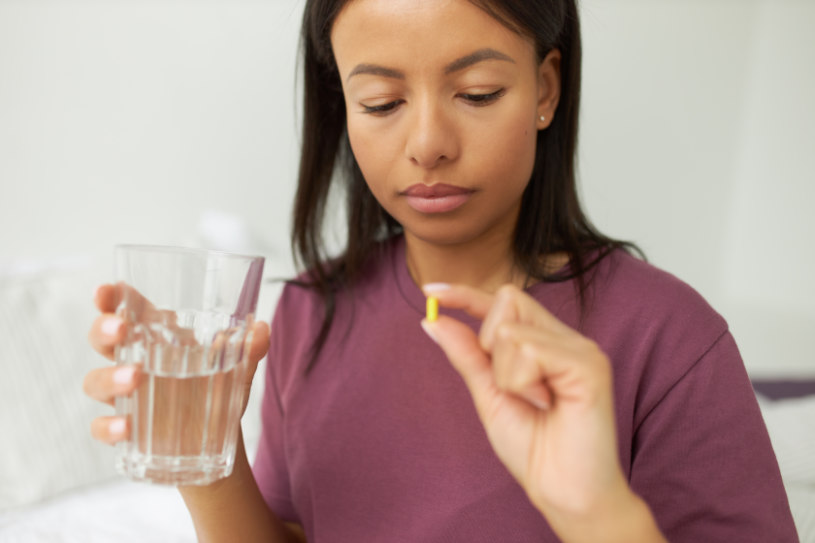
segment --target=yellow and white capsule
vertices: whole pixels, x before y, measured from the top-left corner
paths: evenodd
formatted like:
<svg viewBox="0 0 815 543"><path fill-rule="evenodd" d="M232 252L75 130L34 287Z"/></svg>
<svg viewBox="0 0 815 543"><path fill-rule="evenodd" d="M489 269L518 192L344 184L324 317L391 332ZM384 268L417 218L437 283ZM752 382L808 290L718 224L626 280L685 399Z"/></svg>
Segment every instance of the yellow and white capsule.
<svg viewBox="0 0 815 543"><path fill-rule="evenodd" d="M439 310L439 306L438 299L434 296L427 296L426 303L426 319L430 322L435 322L438 318Z"/></svg>

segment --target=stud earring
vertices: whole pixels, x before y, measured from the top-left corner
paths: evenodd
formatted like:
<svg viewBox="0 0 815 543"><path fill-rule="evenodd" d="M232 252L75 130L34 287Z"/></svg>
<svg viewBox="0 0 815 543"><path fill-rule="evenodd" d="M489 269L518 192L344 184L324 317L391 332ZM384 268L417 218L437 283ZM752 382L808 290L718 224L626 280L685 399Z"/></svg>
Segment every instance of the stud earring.
<svg viewBox="0 0 815 543"><path fill-rule="evenodd" d="M539 117L541 122L545 122L545 116L542 115Z"/></svg>

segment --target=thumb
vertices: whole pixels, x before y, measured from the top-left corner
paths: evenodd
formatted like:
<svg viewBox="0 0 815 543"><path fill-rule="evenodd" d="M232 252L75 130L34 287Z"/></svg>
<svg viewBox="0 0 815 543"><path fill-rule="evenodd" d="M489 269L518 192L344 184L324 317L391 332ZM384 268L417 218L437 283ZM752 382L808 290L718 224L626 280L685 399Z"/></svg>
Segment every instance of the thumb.
<svg viewBox="0 0 815 543"><path fill-rule="evenodd" d="M269 346L270 333L268 324L262 321L258 321L254 325L246 340L251 342L247 359L246 378L247 388L251 388L251 383L259 363L267 353Z"/></svg>
<svg viewBox="0 0 815 543"><path fill-rule="evenodd" d="M440 316L434 321L422 320L421 324L426 333L439 345L453 366L461 376L469 390L479 413L496 391L493 374L489 357L481 347L478 337L474 331L466 325L448 316Z"/></svg>
<svg viewBox="0 0 815 543"><path fill-rule="evenodd" d="M250 333L251 337L247 337L247 341L251 341L246 362L247 362L244 386L242 413L246 408L251 390L253 379L260 361L262 360L268 350L270 333L268 324L262 321L258 321L254 325Z"/></svg>
<svg viewBox="0 0 815 543"><path fill-rule="evenodd" d="M248 359L250 363L256 366L259 361L265 356L269 346L269 338L270 334L268 324L262 321L259 321L254 323L251 333L251 344Z"/></svg>

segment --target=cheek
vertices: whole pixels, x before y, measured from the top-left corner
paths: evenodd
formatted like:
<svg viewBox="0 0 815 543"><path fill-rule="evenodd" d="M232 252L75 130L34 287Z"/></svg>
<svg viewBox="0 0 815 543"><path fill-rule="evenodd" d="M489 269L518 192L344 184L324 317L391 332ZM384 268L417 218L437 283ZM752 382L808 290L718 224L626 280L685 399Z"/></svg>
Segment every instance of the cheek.
<svg viewBox="0 0 815 543"><path fill-rule="evenodd" d="M492 130L480 132L484 135L479 143L478 150L481 157L489 161L484 167L484 171L489 171L502 183L506 184L526 186L529 180L534 164L537 136L536 123L528 119L528 115L505 116Z"/></svg>
<svg viewBox="0 0 815 543"><path fill-rule="evenodd" d="M349 122L347 125L347 130L349 142L352 151L357 162L364 171L363 163L367 162L367 152L370 148L364 136L364 132L360 131L353 123Z"/></svg>
<svg viewBox="0 0 815 543"><path fill-rule="evenodd" d="M377 181L387 177L390 164L388 158L394 156L390 143L387 138L374 134L369 130L349 122L347 127L350 147L367 183L374 194L378 193Z"/></svg>

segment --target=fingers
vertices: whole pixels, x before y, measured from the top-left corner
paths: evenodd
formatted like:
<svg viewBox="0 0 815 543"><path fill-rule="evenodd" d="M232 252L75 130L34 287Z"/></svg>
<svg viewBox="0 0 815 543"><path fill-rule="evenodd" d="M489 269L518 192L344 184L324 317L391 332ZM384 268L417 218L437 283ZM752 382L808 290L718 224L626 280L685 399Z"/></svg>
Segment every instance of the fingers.
<svg viewBox="0 0 815 543"><path fill-rule="evenodd" d="M110 416L95 418L91 423L91 434L94 439L111 445L128 438L130 430L127 419L123 417Z"/></svg>
<svg viewBox="0 0 815 543"><path fill-rule="evenodd" d="M83 389L86 395L98 401L113 405L116 396L126 396L132 393L138 386L141 375L140 368L135 366L119 366L94 369L87 373L83 382Z"/></svg>
<svg viewBox="0 0 815 543"><path fill-rule="evenodd" d="M113 313L116 309L121 301L122 297L122 288L121 284L114 285L112 284L103 284L98 287L94 295L94 302L97 308L103 313Z"/></svg>
<svg viewBox="0 0 815 543"><path fill-rule="evenodd" d="M498 339L494 343L491 357L492 371L496 385L499 389L519 395L540 409L545 409L551 406L552 398L546 383L547 376L542 365L538 364L534 358L527 356L528 349L524 349L524 341L517 334L510 334L518 325L505 325L499 328Z"/></svg>
<svg viewBox="0 0 815 543"><path fill-rule="evenodd" d="M495 335L498 328L503 322L513 322L532 326L544 330L548 330L555 333L569 333L574 331L563 323L536 300L514 285L505 285L496 292L495 298L489 312L484 320L480 335L485 348L490 349L495 340Z"/></svg>
<svg viewBox="0 0 815 543"><path fill-rule="evenodd" d="M127 303L129 317L137 321L144 319L151 320L155 318L153 314L156 310L153 304L137 290L131 286L123 282L119 282L115 284L104 284L99 286L94 294L94 302L101 313L115 313L119 306L125 299ZM149 315L149 319L144 316Z"/></svg>
<svg viewBox="0 0 815 543"><path fill-rule="evenodd" d="M122 366L116 367L103 368L90 371L86 376L83 383L83 388L86 394L94 399L108 404L112 406L116 396L123 396L131 394L138 386L140 375L138 366ZM108 416L95 418L91 423L91 433L92 437L104 443L111 444L127 439L130 430L126 418L115 416Z"/></svg>
<svg viewBox="0 0 815 543"><path fill-rule="evenodd" d="M423 290L426 295L432 295L436 297L442 306L453 309L459 309L463 310L472 316L479 319L484 319L493 303L493 296L476 289L462 285L432 284L423 286Z"/></svg>
<svg viewBox="0 0 815 543"><path fill-rule="evenodd" d="M572 330L560 321L533 298L514 285L503 285L493 296L477 289L462 285L431 284L424 287L425 294L435 296L443 307L463 310L472 316L483 321L479 336L483 348L490 351L494 342L497 328L502 322L517 322L560 331Z"/></svg>
<svg viewBox="0 0 815 543"><path fill-rule="evenodd" d="M269 326L264 322L260 321L255 323L250 335L246 340L251 341L248 356L245 383L244 402L248 401L248 397L251 391L251 385L259 363L263 358L268 350L269 342ZM246 404L244 403L244 410Z"/></svg>
<svg viewBox="0 0 815 543"><path fill-rule="evenodd" d="M485 318L480 331L479 338L484 349L488 351L493 351L495 347L495 338L498 327L503 323L513 323L520 322L517 299L517 297L514 292L505 289L499 291L495 298L490 310Z"/></svg>
<svg viewBox="0 0 815 543"><path fill-rule="evenodd" d="M611 373L608 359L596 344L560 321L534 299L515 286L501 287L494 296L471 288L457 285L444 286L432 285L426 291L436 296L443 307L462 309L483 321L478 337L467 327L451 318L442 316L436 323L423 322L423 326L440 345L473 392L473 386L481 388L480 394L511 393L525 399L539 409L549 408L555 401L574 399L585 402L602 395L610 389Z"/></svg>
<svg viewBox="0 0 815 543"><path fill-rule="evenodd" d="M606 395L611 387L611 369L607 358L594 342L576 333L563 334L548 332L532 326L508 323L504 323L498 329L492 359L492 366L497 386L501 389L521 396L540 407L549 407L552 401L565 402L594 402L598 397Z"/></svg>
<svg viewBox="0 0 815 543"><path fill-rule="evenodd" d="M540 337L522 340L521 357L540 368L550 389L554 391L557 401L579 403L586 405L595 405L598 400L610 401L612 394L612 369L609 359L595 342L578 334L574 334L564 337L555 336L550 339ZM518 381L531 380L528 375L519 378Z"/></svg>
<svg viewBox="0 0 815 543"><path fill-rule="evenodd" d="M93 349L112 361L114 354L115 346L123 341L125 332L123 319L114 313L126 296L131 316L138 318L146 312L153 312L154 308L139 292L123 282L115 284L104 284L99 286L94 294L94 303L102 314L93 323L88 335L89 342Z"/></svg>
<svg viewBox="0 0 815 543"><path fill-rule="evenodd" d="M115 346L124 340L125 330L123 321L117 316L113 314L107 313L98 316L92 324L88 334L88 341L95 350L107 358L113 361Z"/></svg>

